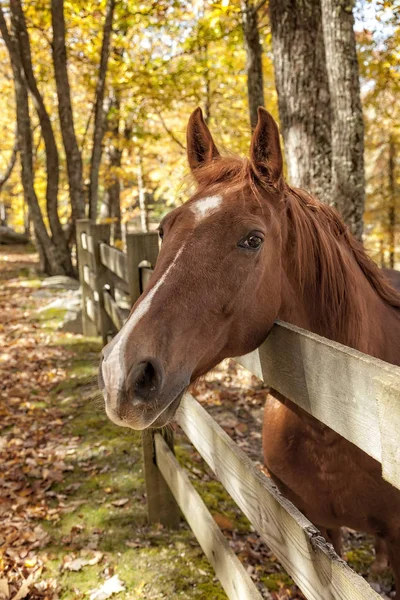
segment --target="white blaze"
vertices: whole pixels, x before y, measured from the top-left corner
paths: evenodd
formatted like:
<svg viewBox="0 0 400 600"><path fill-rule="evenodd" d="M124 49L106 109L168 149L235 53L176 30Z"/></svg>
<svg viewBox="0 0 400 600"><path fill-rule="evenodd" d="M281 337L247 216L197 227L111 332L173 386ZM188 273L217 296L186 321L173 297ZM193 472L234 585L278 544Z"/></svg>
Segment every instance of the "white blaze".
<svg viewBox="0 0 400 600"><path fill-rule="evenodd" d="M176 255L173 261L162 276L148 293L144 297L114 339L114 345L107 359L103 361L102 365L104 382L109 396L116 396L119 389L122 387L125 377L122 358L128 338L138 323L149 310L153 299L155 295L165 281L168 275L175 266L178 259L183 250L183 246Z"/></svg>
<svg viewBox="0 0 400 600"><path fill-rule="evenodd" d="M191 205L191 209L194 213L196 218L196 222L199 222L203 219L209 216L218 210L222 202L222 196L218 195L202 198Z"/></svg>

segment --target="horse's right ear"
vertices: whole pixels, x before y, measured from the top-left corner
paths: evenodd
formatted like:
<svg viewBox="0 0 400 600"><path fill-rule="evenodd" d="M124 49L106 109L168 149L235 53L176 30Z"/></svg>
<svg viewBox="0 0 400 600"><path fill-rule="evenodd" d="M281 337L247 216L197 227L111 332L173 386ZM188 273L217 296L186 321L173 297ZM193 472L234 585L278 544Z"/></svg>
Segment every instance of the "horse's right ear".
<svg viewBox="0 0 400 600"><path fill-rule="evenodd" d="M209 130L204 120L201 109L198 107L191 115L188 123L187 132L187 155L190 168L195 175L196 169L215 159L219 158L220 155Z"/></svg>

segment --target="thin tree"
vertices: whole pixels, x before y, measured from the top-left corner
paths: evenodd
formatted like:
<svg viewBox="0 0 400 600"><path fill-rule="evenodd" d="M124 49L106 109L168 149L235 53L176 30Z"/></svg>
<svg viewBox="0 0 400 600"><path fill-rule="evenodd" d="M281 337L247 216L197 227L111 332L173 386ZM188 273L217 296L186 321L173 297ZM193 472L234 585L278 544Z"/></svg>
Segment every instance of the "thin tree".
<svg viewBox="0 0 400 600"><path fill-rule="evenodd" d="M52 53L57 94L60 125L65 152L68 176L72 218L73 224L77 219L85 217L85 206L82 159L76 136L71 100L71 94L67 66L67 59L64 8L64 0L51 0L51 12L53 33L52 46Z"/></svg>
<svg viewBox="0 0 400 600"><path fill-rule="evenodd" d="M108 160L110 168L110 181L106 190L109 216L112 220L112 237L114 242L122 239L121 224L121 213L120 198L121 186L119 172L121 165L123 149L121 141L120 123L121 119L120 111L121 107L121 100L119 90L114 90L113 96L110 102L110 112L108 122L108 129L110 133L110 139L107 148Z"/></svg>
<svg viewBox="0 0 400 600"><path fill-rule="evenodd" d="M46 202L47 214L52 235L57 251L60 263L67 274L73 275L74 271L72 264L70 250L58 214L59 166L59 155L49 115L45 106L43 98L38 88L33 69L30 42L25 19L20 0L12 0L10 4L11 18L11 26L16 40L21 63L24 73L25 79L37 113L45 146L46 164L46 177L47 181L46 192Z"/></svg>
<svg viewBox="0 0 400 600"><path fill-rule="evenodd" d="M395 166L396 148L394 135L392 133L389 138L389 150L388 169L389 191L389 204L388 211L389 233L389 266L393 269L395 268L396 240L396 223L397 219L396 210L396 181Z"/></svg>
<svg viewBox="0 0 400 600"><path fill-rule="evenodd" d="M241 4L242 20L242 27L244 38L246 54L246 63L247 83L248 101L251 129L254 130L257 124L258 116L258 106L265 106L263 83L262 48L259 31L258 22L258 12L265 3L265 0L261 0L258 4L254 5L251 0L242 0Z"/></svg>
<svg viewBox="0 0 400 600"><path fill-rule="evenodd" d="M115 0L107 0L106 15L103 30L103 36L100 59L99 74L96 89L93 138L92 151L90 167L89 200L89 218L95 220L97 215L98 197L99 175L102 151L102 144L105 131L106 123L104 104L106 78L108 61L110 52L110 43L113 26L113 20L115 5Z"/></svg>

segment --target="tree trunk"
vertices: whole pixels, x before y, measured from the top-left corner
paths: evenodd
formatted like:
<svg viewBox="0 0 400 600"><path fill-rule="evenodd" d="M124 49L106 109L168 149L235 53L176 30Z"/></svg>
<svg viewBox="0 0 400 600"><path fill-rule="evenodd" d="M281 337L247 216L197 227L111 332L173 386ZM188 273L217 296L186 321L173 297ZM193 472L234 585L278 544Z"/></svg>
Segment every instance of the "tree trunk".
<svg viewBox="0 0 400 600"><path fill-rule="evenodd" d="M0 193L2 188L6 183L10 177L16 163L18 152L18 131L16 127L15 132L15 136L14 143L10 158L3 174L0 175Z"/></svg>
<svg viewBox="0 0 400 600"><path fill-rule="evenodd" d="M122 239L121 230L121 219L120 196L121 187L120 182L119 171L121 167L122 153L120 134L120 95L117 90L111 102L111 117L108 122L108 128L112 136L108 149L108 155L111 174L111 181L107 190L109 206L109 216L113 219L111 229L113 242L118 241Z"/></svg>
<svg viewBox="0 0 400 600"><path fill-rule="evenodd" d="M321 0L322 18L327 69L332 110L332 191L335 205L354 234L361 239L363 228L363 218L365 194L364 151L364 129L360 93L360 88L354 30L354 20L352 10L355 0Z"/></svg>
<svg viewBox="0 0 400 600"><path fill-rule="evenodd" d="M258 115L258 107L265 105L264 97L263 82L262 51L258 26L258 7L253 6L252 0L242 0L241 4L242 14L242 26L244 37L246 56L247 86L249 111L251 128L253 131L257 125Z"/></svg>
<svg viewBox="0 0 400 600"><path fill-rule="evenodd" d="M32 158L32 132L30 119L27 84L19 52L18 40L12 28L10 34L0 5L0 31L5 42L10 58L13 73L15 93L17 118L18 142L21 164L22 183L26 202L29 207L41 258L41 265L49 275L67 274L64 268L60 262L57 250L46 229L40 209L34 186Z"/></svg>
<svg viewBox="0 0 400 600"><path fill-rule="evenodd" d="M292 185L308 190L322 201L330 205L334 202L331 185L331 112L327 70L326 66L320 0L270 0L269 7L272 36L275 78L278 97L280 120L288 169L289 181Z"/></svg>
<svg viewBox="0 0 400 600"><path fill-rule="evenodd" d="M12 173L16 163L18 152L18 132L16 127L15 132L15 138L13 148L7 165L4 173L0 175L0 194L3 187L9 179ZM0 225L7 226L7 213L6 204L0 200Z"/></svg>
<svg viewBox="0 0 400 600"><path fill-rule="evenodd" d="M389 207L388 211L389 229L389 264L390 268L395 269L396 232L396 196L395 159L396 153L394 136L390 134L389 143L389 157L388 166L389 188Z"/></svg>
<svg viewBox="0 0 400 600"><path fill-rule="evenodd" d="M58 102L58 107L62 137L64 146L67 166L72 217L73 224L77 219L85 217L85 203L83 186L82 159L78 145L75 131L67 66L67 58L65 36L64 0L51 0L51 8L53 35L52 51Z"/></svg>
<svg viewBox="0 0 400 600"><path fill-rule="evenodd" d="M58 214L59 161L58 151L50 119L42 97L39 91L33 70L29 37L20 0L11 0L10 4L12 29L18 44L20 57L26 81L38 116L46 150L46 175L47 179L46 200L47 214L56 251L60 263L68 275L74 275L74 270L72 264L70 250L61 225Z"/></svg>
<svg viewBox="0 0 400 600"><path fill-rule="evenodd" d="M94 126L92 151L90 169L89 200L89 218L95 221L97 216L99 174L102 151L102 145L105 129L105 116L104 105L105 86L108 61L110 50L110 44L115 4L115 0L107 0L106 15L103 30L103 37L100 60L99 73L96 89Z"/></svg>

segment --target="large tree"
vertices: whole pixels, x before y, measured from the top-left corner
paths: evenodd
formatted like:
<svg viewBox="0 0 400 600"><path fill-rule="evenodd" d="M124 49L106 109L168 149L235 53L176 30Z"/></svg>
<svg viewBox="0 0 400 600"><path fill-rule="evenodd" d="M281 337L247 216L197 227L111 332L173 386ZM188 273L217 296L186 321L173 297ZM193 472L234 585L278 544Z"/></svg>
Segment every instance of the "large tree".
<svg viewBox="0 0 400 600"><path fill-rule="evenodd" d="M325 57L320 0L269 0L276 87L277 89L280 120L288 169L289 180L293 185L309 190L326 203L332 203L331 176L331 106Z"/></svg>
<svg viewBox="0 0 400 600"><path fill-rule="evenodd" d="M363 219L365 196L364 152L364 128L360 94L360 87L354 28L354 19L353 14L354 0L321 0L322 18L324 37L326 62L332 111L332 191L334 203L355 235L361 239L363 228Z"/></svg>
<svg viewBox="0 0 400 600"><path fill-rule="evenodd" d="M270 13L276 83L281 124L290 179L291 183L309 190L326 203L336 206L355 235L361 237L363 226L364 191L365 187L363 160L363 127L352 9L354 0L270 0Z"/></svg>

